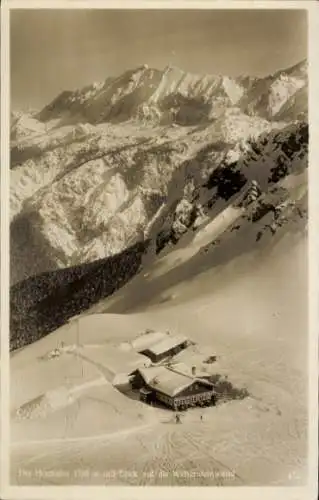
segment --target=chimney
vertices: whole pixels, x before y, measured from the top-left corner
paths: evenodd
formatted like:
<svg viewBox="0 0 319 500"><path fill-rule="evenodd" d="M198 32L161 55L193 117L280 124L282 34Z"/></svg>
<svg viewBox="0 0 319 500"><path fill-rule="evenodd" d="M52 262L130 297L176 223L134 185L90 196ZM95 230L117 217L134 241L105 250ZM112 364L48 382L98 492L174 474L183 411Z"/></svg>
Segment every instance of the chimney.
<svg viewBox="0 0 319 500"><path fill-rule="evenodd" d="M196 374L196 366L192 366L192 375L195 376Z"/></svg>

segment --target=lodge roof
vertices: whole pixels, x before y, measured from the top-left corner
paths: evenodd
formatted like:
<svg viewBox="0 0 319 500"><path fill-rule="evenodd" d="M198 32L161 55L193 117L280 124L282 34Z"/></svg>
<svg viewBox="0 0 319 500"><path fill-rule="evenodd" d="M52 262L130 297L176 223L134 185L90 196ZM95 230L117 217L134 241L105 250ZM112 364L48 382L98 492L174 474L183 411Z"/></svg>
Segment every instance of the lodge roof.
<svg viewBox="0 0 319 500"><path fill-rule="evenodd" d="M167 333L159 331L154 331L146 333L140 335L132 341L131 340L131 344L133 348L140 351L144 349L148 349L155 344L158 343L167 337L168 335Z"/></svg>
<svg viewBox="0 0 319 500"><path fill-rule="evenodd" d="M97 349L96 347L87 345L83 347L79 348L81 354L93 360L96 365L103 369L105 374L107 374L108 380L113 383L119 375L128 375L140 367L143 368L151 364L151 360L150 360L141 354L137 353L133 350L128 351L120 349L114 345L108 345L101 346Z"/></svg>
<svg viewBox="0 0 319 500"><path fill-rule="evenodd" d="M178 346L187 341L187 338L184 336L172 336L168 335L163 339L153 345L149 346L148 350L155 355L159 355L164 353Z"/></svg>
<svg viewBox="0 0 319 500"><path fill-rule="evenodd" d="M183 362L173 362L175 363L171 364L170 368L177 372L187 376L190 377L195 377L200 379L203 378L208 377L209 373L203 369L197 366L196 367L196 371L194 374L192 371L192 366L190 366Z"/></svg>
<svg viewBox="0 0 319 500"><path fill-rule="evenodd" d="M153 389L161 392L171 397L174 397L191 385L195 382L199 382L205 385L211 389L214 386L206 380L174 371L174 369L163 366L158 367L142 368L138 370L147 385Z"/></svg>

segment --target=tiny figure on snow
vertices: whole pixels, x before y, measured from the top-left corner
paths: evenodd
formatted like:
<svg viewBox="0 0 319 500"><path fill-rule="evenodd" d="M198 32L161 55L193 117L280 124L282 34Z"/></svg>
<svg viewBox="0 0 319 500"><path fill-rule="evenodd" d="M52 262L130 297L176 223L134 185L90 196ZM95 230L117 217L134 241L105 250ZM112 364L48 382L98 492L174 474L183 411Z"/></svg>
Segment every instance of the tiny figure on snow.
<svg viewBox="0 0 319 500"><path fill-rule="evenodd" d="M176 423L181 423L180 415L178 414L176 414L175 419Z"/></svg>

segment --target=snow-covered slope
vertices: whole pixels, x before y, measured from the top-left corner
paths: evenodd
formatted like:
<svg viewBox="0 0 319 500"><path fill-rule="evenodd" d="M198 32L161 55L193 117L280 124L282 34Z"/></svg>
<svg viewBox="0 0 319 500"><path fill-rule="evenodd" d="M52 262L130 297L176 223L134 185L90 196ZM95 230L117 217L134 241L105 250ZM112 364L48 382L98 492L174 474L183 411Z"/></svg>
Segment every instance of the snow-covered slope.
<svg viewBox="0 0 319 500"><path fill-rule="evenodd" d="M11 129L10 133L12 144L16 142L22 141L26 138L30 139L31 137L36 136L43 135L46 131L46 125L35 118L34 113L27 113L11 112Z"/></svg>
<svg viewBox="0 0 319 500"><path fill-rule="evenodd" d="M249 113L257 114L266 118L271 119L278 116L284 106L299 92L303 89L307 89L308 82L307 73L307 65L306 60L292 67L282 71L279 71L268 77L260 79L256 79L242 98L239 104L243 110ZM290 115L286 121L297 117L297 115ZM305 99L304 101L304 112L307 105Z"/></svg>
<svg viewBox="0 0 319 500"><path fill-rule="evenodd" d="M307 220L307 158L308 128L306 123L300 122L260 135L256 140L250 139L241 147L221 149L214 144L200 148L190 159L178 161L179 148L166 150L166 162L160 163L157 154L164 151L160 147L143 150L143 160L152 168L139 177L139 185L129 189L130 184L117 173L105 188L97 163L93 162L91 174L79 177L78 183L86 181L84 192L88 192L93 183L102 184L104 199L96 196L101 191L93 191L92 206L88 201L83 208L83 184L65 184L66 177L62 177L57 189L54 185L32 201L35 205L12 223L12 254L15 265L14 273L38 271L51 266L60 258L63 266L77 256L76 266L29 279L12 287L11 322L12 348L23 345L51 331L71 317L120 288L140 270L154 263L161 267L161 257L177 249L176 259L196 257L196 253L207 253L210 246L214 249L214 260L238 253L245 253L277 237L281 238L292 227L305 227ZM145 284L132 294L130 300L141 300L145 293L148 300L155 300ZM199 268L185 263L185 273L189 270ZM24 237L24 244L16 245ZM100 168L104 173L105 163ZM115 162L122 157L115 156ZM140 173L135 166L135 174ZM171 265L176 265L174 258Z"/></svg>
<svg viewBox="0 0 319 500"><path fill-rule="evenodd" d="M306 245L304 234L295 230L299 222L295 219L296 225L279 240L269 239L266 246L260 242L252 251L251 240L240 239L245 252L230 259L230 250L234 242L228 245L228 260L221 259L225 246L216 260L214 248L193 258L177 249L148 267L147 276L139 275L115 297L102 304L107 314L88 315L66 325L37 342L13 354L11 365L11 434L12 438L11 483L21 485L75 484L88 485L203 485L288 486L305 484L307 467L307 424L306 399L307 375L306 371L307 349L305 334L307 320ZM182 425L176 425L173 415L167 410L148 406L123 394L112 385L113 369L122 374L129 352L123 348L148 328L185 335L196 343L193 349L180 355L179 361L199 367L208 356L216 355L218 360L209 367L215 373L224 375L237 386L248 388L249 397L213 408L195 409L182 413ZM105 476L109 470L134 470L134 475ZM186 473L213 470L216 474L189 478ZM31 474L32 470L42 469L56 472L50 477ZM152 468L168 472L165 476L152 475ZM83 473L79 473L79 455ZM109 314L116 309L123 314Z"/></svg>
<svg viewBox="0 0 319 500"><path fill-rule="evenodd" d="M109 148L107 137L96 134L73 140L32 158L12 170L11 177L12 253L16 259L12 273L13 282L40 272L81 264L109 256L121 251L129 245L149 234L152 223L160 212L167 213L189 184L189 176L193 178L194 189L202 189L204 196L210 196L202 186L214 170L231 164L238 158L237 170L241 170L245 180L255 179L265 185L272 169L280 161L291 164L283 149L290 136L298 135L299 125L271 124L265 120L243 116L235 109L203 130L181 131L174 137L167 137L167 131L155 137L131 138L123 145L124 139L110 138L109 143L116 144ZM305 158L307 141L305 136L291 161L297 163ZM28 250L35 248L32 267L24 265L29 259ZM257 136L263 132L261 140L266 144L254 145L253 135ZM267 139L267 132L278 126ZM253 150L258 146L258 154Z"/></svg>

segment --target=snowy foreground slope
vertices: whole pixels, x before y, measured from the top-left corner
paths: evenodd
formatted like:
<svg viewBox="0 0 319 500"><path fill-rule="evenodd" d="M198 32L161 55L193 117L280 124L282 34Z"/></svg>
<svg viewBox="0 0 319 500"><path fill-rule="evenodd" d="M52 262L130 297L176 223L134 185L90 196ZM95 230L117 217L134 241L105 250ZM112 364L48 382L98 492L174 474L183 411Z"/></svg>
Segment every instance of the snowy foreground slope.
<svg viewBox="0 0 319 500"><path fill-rule="evenodd" d="M148 268L147 277L137 277L125 288L120 291L116 301L132 306L132 298L143 286L154 302L146 307L144 295L139 305L134 299L135 312L128 314L93 313L66 325L39 341L13 354L11 365L12 456L11 463L12 481L16 484L82 484L273 485L301 485L306 481L307 433L307 325L306 240L302 231L287 235L275 244L271 240L265 252L260 250L237 257L228 265L207 269L206 253L196 260L197 273L188 265L191 280L175 271L174 288L170 283L170 268L177 258L186 262L187 256L175 250L157 266L153 264ZM214 373L225 375L235 386L248 388L250 396L240 401L231 401L217 407L190 410L182 416L182 425L177 425L170 410L149 407L120 393L112 384L114 374L124 372L127 353L124 346L147 328L165 330L186 335L196 343L193 350L180 356L182 361L199 368L207 356L216 354L218 359L211 367ZM113 304L107 300L102 308L112 310Z"/></svg>
<svg viewBox="0 0 319 500"><path fill-rule="evenodd" d="M264 79L193 76L171 67L162 72L144 67L76 92L65 92L38 114L12 116L11 225L12 277L11 298L11 481L19 485L102 484L125 485L304 485L307 479L307 179L308 145L306 64L302 63ZM182 425L176 425L172 411L149 406L120 392L114 385L137 361L131 346L149 328L187 336L195 344L177 356L179 362L228 379L235 387L245 389L250 396L203 409L193 408L182 414ZM217 361L208 365L205 360L214 355Z"/></svg>

